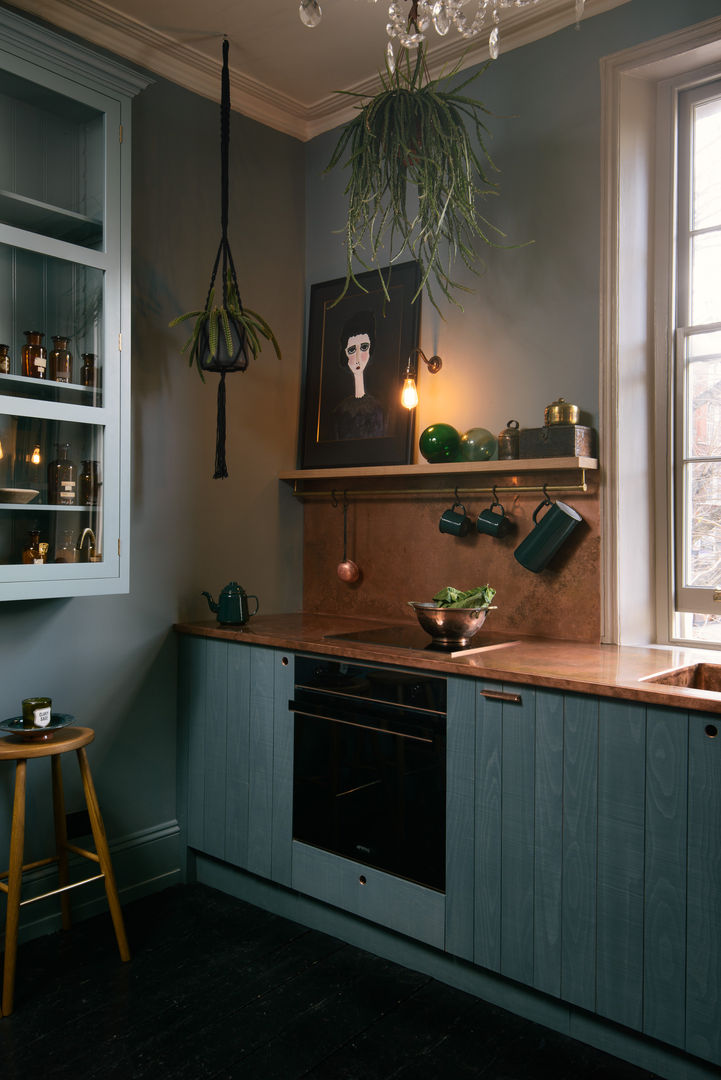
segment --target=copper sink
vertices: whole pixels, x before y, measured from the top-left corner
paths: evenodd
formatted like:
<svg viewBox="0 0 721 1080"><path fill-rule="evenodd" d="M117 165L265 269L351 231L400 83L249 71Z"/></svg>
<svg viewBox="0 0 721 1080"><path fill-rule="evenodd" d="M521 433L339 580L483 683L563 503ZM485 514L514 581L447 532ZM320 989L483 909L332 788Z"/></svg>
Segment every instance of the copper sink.
<svg viewBox="0 0 721 1080"><path fill-rule="evenodd" d="M721 693L721 664L706 663L702 662L664 672L647 678L643 681L666 685L684 687Z"/></svg>

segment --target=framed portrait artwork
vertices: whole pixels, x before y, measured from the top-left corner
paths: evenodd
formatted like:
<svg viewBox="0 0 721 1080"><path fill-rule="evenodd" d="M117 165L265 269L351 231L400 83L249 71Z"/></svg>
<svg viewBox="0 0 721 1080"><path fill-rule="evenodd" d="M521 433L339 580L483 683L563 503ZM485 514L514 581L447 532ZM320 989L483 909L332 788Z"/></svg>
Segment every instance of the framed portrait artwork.
<svg viewBox="0 0 721 1080"><path fill-rule="evenodd" d="M308 340L300 419L300 468L408 464L412 459L415 411L402 407L400 397L410 351L418 344L420 298L411 304L419 283L419 266L413 260L382 271L391 299L386 301L377 270L358 275L359 287L352 282L345 296L338 301L345 279L311 285Z"/></svg>

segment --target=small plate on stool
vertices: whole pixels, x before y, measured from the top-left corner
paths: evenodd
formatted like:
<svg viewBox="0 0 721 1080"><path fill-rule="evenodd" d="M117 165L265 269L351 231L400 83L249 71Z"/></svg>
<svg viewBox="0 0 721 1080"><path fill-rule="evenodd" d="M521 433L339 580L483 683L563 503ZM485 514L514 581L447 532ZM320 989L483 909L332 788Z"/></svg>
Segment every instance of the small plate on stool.
<svg viewBox="0 0 721 1080"><path fill-rule="evenodd" d="M75 723L75 716L68 714L53 713L49 724L42 728L27 728L23 726L23 720L22 716L13 717L0 721L0 731L20 737L23 741L47 741L52 739L54 732Z"/></svg>

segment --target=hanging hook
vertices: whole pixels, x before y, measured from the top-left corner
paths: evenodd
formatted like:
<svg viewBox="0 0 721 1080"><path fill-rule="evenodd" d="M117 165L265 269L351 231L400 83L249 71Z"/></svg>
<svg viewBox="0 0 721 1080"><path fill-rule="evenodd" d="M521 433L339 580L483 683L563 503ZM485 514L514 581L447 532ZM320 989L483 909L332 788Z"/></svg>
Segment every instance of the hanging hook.
<svg viewBox="0 0 721 1080"><path fill-rule="evenodd" d="M553 501L548 493L546 482L542 486L542 490L546 501L550 506Z"/></svg>
<svg viewBox="0 0 721 1080"><path fill-rule="evenodd" d="M336 496L335 489L334 488L331 492L331 503L333 507L333 508L337 508L338 504L338 501Z"/></svg>
<svg viewBox="0 0 721 1080"><path fill-rule="evenodd" d="M347 490L343 490L343 508L344 512L347 512L349 505L349 501L347 495Z"/></svg>

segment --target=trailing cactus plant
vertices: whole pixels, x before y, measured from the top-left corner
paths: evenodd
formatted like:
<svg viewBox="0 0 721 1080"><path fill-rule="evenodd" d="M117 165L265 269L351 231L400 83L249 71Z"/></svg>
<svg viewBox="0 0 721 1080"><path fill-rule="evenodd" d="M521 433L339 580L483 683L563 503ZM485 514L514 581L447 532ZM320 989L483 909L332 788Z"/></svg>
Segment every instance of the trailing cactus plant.
<svg viewBox="0 0 721 1080"><path fill-rule="evenodd" d="M505 234L480 211L484 200L499 193L493 173L497 171L486 146L488 133L484 118L491 114L482 103L464 92L483 72L487 64L461 82L453 82L460 66L434 80L427 73L425 45L419 46L414 62L404 49L397 65L381 75L382 91L360 105L358 113L343 129L325 171L341 166L350 170L345 190L348 202L345 230L346 274L343 296L351 283L358 284L354 268L354 259L367 271L382 253L384 265L410 255L420 265L420 283L413 300L425 289L435 307L432 282L447 299L459 305L452 293L468 289L455 280L453 266L458 257L474 274L480 271L479 244L502 247ZM387 298L387 284L379 270Z"/></svg>

